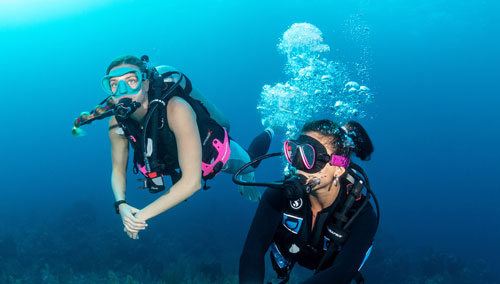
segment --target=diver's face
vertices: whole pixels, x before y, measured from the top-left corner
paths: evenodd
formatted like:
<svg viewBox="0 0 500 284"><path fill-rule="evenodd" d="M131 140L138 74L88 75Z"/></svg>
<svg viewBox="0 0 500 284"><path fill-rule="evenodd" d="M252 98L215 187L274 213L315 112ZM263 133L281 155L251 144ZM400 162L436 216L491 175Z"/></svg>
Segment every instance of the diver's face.
<svg viewBox="0 0 500 284"><path fill-rule="evenodd" d="M112 92L115 93L117 89L119 81L123 81L133 89L136 89L139 85L139 78L138 78L136 73L127 73L127 74L117 77L112 77L110 80L110 87Z"/></svg>
<svg viewBox="0 0 500 284"><path fill-rule="evenodd" d="M113 77L109 78L109 85L112 92L115 93L119 87L119 84L127 84L131 89L135 89L140 85L140 89L136 93L132 94L127 94L116 97L112 96L115 103L124 98L129 98L137 102L144 103L147 98L147 94L149 87L149 81L145 80L141 82L142 78L138 78L137 73L131 72L133 73L127 73L121 76ZM132 68L140 71L140 67L130 64L122 64L111 69L110 72L114 70L119 68L126 67Z"/></svg>
<svg viewBox="0 0 500 284"><path fill-rule="evenodd" d="M314 178L320 178L320 183L312 188L313 191L328 187L331 185L336 176L342 175L345 169L341 167L331 165L330 163L326 163L326 164L320 171L313 173L309 173L301 170L297 170L297 173L306 176L307 180L306 184L310 182ZM302 134L306 135L320 142L326 149L329 156L333 155L331 147L328 142L329 138L322 135L317 132L308 132Z"/></svg>

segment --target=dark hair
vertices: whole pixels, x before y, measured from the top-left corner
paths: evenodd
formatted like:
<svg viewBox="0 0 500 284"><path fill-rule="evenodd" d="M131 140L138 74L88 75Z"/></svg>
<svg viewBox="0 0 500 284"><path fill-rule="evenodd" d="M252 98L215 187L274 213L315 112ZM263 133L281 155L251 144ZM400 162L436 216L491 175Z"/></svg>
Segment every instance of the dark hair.
<svg viewBox="0 0 500 284"><path fill-rule="evenodd" d="M359 159L364 160L369 160L371 154L374 150L373 145L365 129L358 122L350 121L345 125L341 127L336 123L326 119L324 120L319 120L306 123L301 130L302 133L311 132L316 132L326 137L330 138L329 141L333 154L343 156L349 158L353 151Z"/></svg>
<svg viewBox="0 0 500 284"><path fill-rule="evenodd" d="M106 75L108 75L112 68L124 64L130 64L139 67L141 72L146 73L146 67L142 60L135 56L131 55L124 55L116 58L111 62L107 68L106 73Z"/></svg>

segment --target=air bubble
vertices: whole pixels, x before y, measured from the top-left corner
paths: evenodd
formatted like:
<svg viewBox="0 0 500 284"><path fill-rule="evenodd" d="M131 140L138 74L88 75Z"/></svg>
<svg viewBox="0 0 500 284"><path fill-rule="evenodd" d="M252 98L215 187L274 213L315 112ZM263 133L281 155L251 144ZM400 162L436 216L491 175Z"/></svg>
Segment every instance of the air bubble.
<svg viewBox="0 0 500 284"><path fill-rule="evenodd" d="M346 122L354 117L365 117L364 106L371 101L372 95L368 87L362 86L350 78L351 73L343 64L325 59L324 54L331 50L329 46L323 43L322 32L312 24L306 23L295 23L283 35L278 46L279 51L286 55L288 61L285 66L285 73L290 77L286 82L263 86L259 103L257 108L261 113L263 126L281 127L285 129L287 137L296 136L305 122L318 119L330 119L340 123Z"/></svg>
<svg viewBox="0 0 500 284"><path fill-rule="evenodd" d="M349 89L352 88L358 89L360 87L358 83L353 81L351 81L345 84L345 88Z"/></svg>

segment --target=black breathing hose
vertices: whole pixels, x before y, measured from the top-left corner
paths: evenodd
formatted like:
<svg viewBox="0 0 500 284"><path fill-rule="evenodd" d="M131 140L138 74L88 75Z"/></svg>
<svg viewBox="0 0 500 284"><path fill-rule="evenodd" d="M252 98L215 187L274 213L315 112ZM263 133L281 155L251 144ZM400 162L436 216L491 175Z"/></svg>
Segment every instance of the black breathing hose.
<svg viewBox="0 0 500 284"><path fill-rule="evenodd" d="M281 189L283 188L283 184L279 182L267 183L249 182L243 181L238 179L238 176L246 169L252 165L262 160L272 157L284 155L281 151L276 153L272 153L261 156L258 157L243 166L233 175L232 180L235 184L247 186L261 186L274 188Z"/></svg>
<svg viewBox="0 0 500 284"><path fill-rule="evenodd" d="M161 97L161 101L155 96L154 101L149 104L154 103L154 105L147 115L144 121L144 130L142 140L142 145L144 153L144 160L146 169L148 172L151 170L149 160L147 157L147 153L146 140L147 135L146 134L148 126L152 116L156 111L159 105L165 105L163 101L165 99L179 86L184 77L183 73L177 72L173 72L180 75L179 80L171 87L169 89L166 94ZM153 122L153 127L157 127L159 118L160 117L155 115L155 118ZM157 76L153 80L164 79L160 76ZM153 129L152 136L156 133ZM158 151L153 150L153 154ZM151 128L154 129L156 128Z"/></svg>

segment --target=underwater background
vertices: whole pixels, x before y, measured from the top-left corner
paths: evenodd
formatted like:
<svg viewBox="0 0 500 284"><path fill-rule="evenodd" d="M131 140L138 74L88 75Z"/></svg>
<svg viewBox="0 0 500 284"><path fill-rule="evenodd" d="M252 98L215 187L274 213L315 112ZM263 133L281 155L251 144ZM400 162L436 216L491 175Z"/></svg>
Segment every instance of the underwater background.
<svg viewBox="0 0 500 284"><path fill-rule="evenodd" d="M293 23L311 23L321 30L330 50L322 56L345 65L353 80L370 87L374 98L365 107L366 116L359 119L369 133L376 148L371 161L360 163L368 174L381 207L381 221L372 254L362 270L368 283L500 283L498 241L500 237L500 186L496 179L500 166L499 88L500 38L498 17L500 2L492 0L445 1L441 0L401 1L392 0L300 1L111 1L9 1L0 1L0 74L3 109L0 113L1 152L0 167L0 283L236 283L240 253L257 204L241 198L229 175L221 174L210 182L211 190L201 190L186 202L150 220L148 229L140 233L140 240L130 240L123 230L120 218L114 213L110 177L110 148L105 120L85 127L86 137L72 137L70 131L74 120L81 111L88 111L106 97L99 83L110 61L122 54L149 55L154 64L168 64L178 68L225 113L231 122L231 136L246 147L262 129L261 116L257 108L264 85L289 80L284 71L286 59L278 50L279 39ZM157 197L145 191L137 190L136 176L129 171L127 201L140 209ZM259 182L282 178L282 161L266 160L256 172ZM304 279L312 273L297 267L292 274L292 284ZM280 151L285 132L277 132L270 152ZM268 264L265 278L270 280L276 275Z"/></svg>

